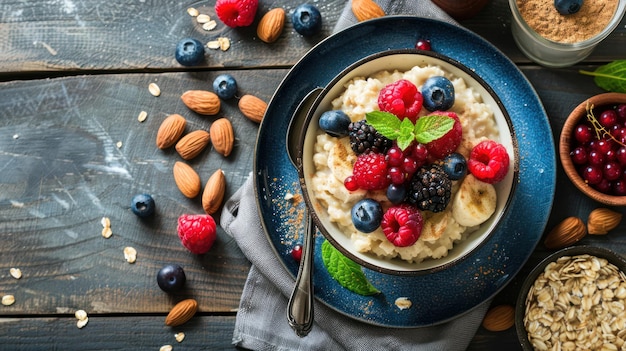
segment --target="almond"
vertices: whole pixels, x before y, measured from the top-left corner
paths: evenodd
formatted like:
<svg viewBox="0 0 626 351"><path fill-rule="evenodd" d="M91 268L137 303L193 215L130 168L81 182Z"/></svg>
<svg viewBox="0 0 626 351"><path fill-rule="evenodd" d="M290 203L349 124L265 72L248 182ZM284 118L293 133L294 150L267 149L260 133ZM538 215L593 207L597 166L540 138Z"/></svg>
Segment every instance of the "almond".
<svg viewBox="0 0 626 351"><path fill-rule="evenodd" d="M247 94L242 96L238 104L240 111L249 119L255 122L260 123L264 116L265 112L267 108L267 103L257 97L252 95Z"/></svg>
<svg viewBox="0 0 626 351"><path fill-rule="evenodd" d="M173 114L165 118L161 124L158 130L156 138L156 144L159 149L164 149L169 147L175 144L179 139L183 133L186 126L186 119L178 114Z"/></svg>
<svg viewBox="0 0 626 351"><path fill-rule="evenodd" d="M490 331L502 331L506 330L510 328L514 325L515 321L514 317L515 313L514 307L510 305L500 305L493 307L486 313L484 318L482 324L484 328Z"/></svg>
<svg viewBox="0 0 626 351"><path fill-rule="evenodd" d="M198 307L198 302L194 299L185 299L176 304L171 310L168 314L165 320L165 325L173 327L178 326L183 324L188 321L194 316L197 311Z"/></svg>
<svg viewBox="0 0 626 351"><path fill-rule="evenodd" d="M548 234L543 244L549 249L556 249L565 247L573 244L582 239L587 233L587 228L581 219L577 217L568 217L554 227Z"/></svg>
<svg viewBox="0 0 626 351"><path fill-rule="evenodd" d="M210 133L203 130L198 130L191 132L183 137L177 142L175 147L177 151L182 158L186 160L190 160L194 158L208 145L210 138Z"/></svg>
<svg viewBox="0 0 626 351"><path fill-rule="evenodd" d="M179 161L174 164L173 171L174 179L177 186L183 195L189 198L193 198L197 196L200 192L202 184L199 176L195 170L192 167L185 163Z"/></svg>
<svg viewBox="0 0 626 351"><path fill-rule="evenodd" d="M215 213L220 207L222 203L224 197L226 186L226 179L224 173L221 169L217 169L209 178L205 186L202 197L202 205L206 213L210 215Z"/></svg>
<svg viewBox="0 0 626 351"><path fill-rule="evenodd" d="M216 115L220 110L220 100L218 96L214 93L209 91L199 90L189 90L182 94L181 98L184 104L190 109L199 114L204 115Z"/></svg>
<svg viewBox="0 0 626 351"><path fill-rule="evenodd" d="M372 0L352 0L351 8L353 13L359 22L371 19L385 16L385 13L381 7Z"/></svg>
<svg viewBox="0 0 626 351"><path fill-rule="evenodd" d="M285 11L281 8L276 8L267 12L261 19L258 24L257 31L257 36L263 41L267 43L272 43L276 41L280 36L283 30L285 22Z"/></svg>
<svg viewBox="0 0 626 351"><path fill-rule="evenodd" d="M213 122L210 128L209 133L210 131L213 146L217 152L221 154L225 157L229 156L232 150L234 142L234 134L232 125L230 121L226 118L220 118Z"/></svg>
<svg viewBox="0 0 626 351"><path fill-rule="evenodd" d="M607 234L611 230L617 227L620 223L622 218L622 214L618 212L605 208L598 208L590 212L588 217L587 224L587 229L589 234L596 235L600 235Z"/></svg>

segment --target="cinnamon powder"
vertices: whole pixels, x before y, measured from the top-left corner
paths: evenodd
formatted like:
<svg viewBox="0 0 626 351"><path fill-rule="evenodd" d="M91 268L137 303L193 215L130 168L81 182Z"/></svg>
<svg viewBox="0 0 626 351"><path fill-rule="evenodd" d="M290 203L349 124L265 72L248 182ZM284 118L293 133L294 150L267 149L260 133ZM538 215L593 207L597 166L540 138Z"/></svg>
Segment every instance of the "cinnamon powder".
<svg viewBox="0 0 626 351"><path fill-rule="evenodd" d="M618 4L618 0L602 0L584 1L579 11L575 14L561 15L556 9L554 5L554 0L517 0L517 6L522 17L531 28L541 36L552 41L564 43L573 43L583 41L591 38L600 33L608 24L614 15Z"/></svg>

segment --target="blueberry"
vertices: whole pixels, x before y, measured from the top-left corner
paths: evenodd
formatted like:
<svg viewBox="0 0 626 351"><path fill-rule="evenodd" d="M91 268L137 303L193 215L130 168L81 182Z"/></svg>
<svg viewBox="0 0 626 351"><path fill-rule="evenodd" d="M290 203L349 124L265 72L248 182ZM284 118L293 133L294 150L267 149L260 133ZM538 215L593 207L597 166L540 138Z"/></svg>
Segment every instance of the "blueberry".
<svg viewBox="0 0 626 351"><path fill-rule="evenodd" d="M583 0L554 0L554 5L558 12L563 15L573 14L578 12L582 6L583 2Z"/></svg>
<svg viewBox="0 0 626 351"><path fill-rule="evenodd" d="M336 137L340 137L348 135L348 127L351 122L350 118L347 114L340 110L330 110L324 112L320 117L318 123L320 128L330 135Z"/></svg>
<svg viewBox="0 0 626 351"><path fill-rule="evenodd" d="M455 94L454 87L450 81L450 80L442 76L433 76L426 80L422 87L423 105L428 111L447 110L453 106L455 99Z"/></svg>
<svg viewBox="0 0 626 351"><path fill-rule="evenodd" d="M176 46L175 57L178 62L182 65L187 66L192 66L196 65L200 63L204 60L204 56L205 52L203 44L199 41L195 39L191 38L185 38L180 41Z"/></svg>
<svg viewBox="0 0 626 351"><path fill-rule="evenodd" d="M168 292L175 292L180 290L184 285L186 281L186 276L184 271L182 267L176 264L168 264L161 268L157 274L157 282L159 286L163 291Z"/></svg>
<svg viewBox="0 0 626 351"><path fill-rule="evenodd" d="M461 154L457 153L451 153L442 160L442 167L444 171L448 176L449 180L458 180L465 176L467 172L467 163L465 158Z"/></svg>
<svg viewBox="0 0 626 351"><path fill-rule="evenodd" d="M227 74L222 74L217 76L213 82L213 89L216 94L221 98L225 100L230 99L234 97L237 91L237 83L235 79L231 75Z"/></svg>
<svg viewBox="0 0 626 351"><path fill-rule="evenodd" d="M155 211L155 203L153 198L148 194L137 194L132 198L131 203L131 209L133 213L139 217L148 217L152 215Z"/></svg>
<svg viewBox="0 0 626 351"><path fill-rule="evenodd" d="M407 190L406 189L403 185L391 184L390 184L387 189L386 194L389 201L393 204L399 204L405 201Z"/></svg>
<svg viewBox="0 0 626 351"><path fill-rule="evenodd" d="M294 29L300 34L304 36L310 36L315 34L321 30L322 22L321 14L317 8L311 4L305 3L306 4L299 5L294 11L291 18Z"/></svg>
<svg viewBox="0 0 626 351"><path fill-rule="evenodd" d="M362 200L361 200L354 205L351 211L352 221L356 229L364 233L370 233L377 229L380 225L382 219L383 213L381 205L377 201L367 198Z"/></svg>

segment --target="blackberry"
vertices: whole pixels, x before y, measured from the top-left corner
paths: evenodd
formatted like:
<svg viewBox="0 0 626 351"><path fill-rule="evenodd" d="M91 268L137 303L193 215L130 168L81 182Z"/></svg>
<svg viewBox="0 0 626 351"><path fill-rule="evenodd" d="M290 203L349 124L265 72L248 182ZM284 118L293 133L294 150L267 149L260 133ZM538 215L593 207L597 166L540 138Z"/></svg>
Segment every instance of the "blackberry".
<svg viewBox="0 0 626 351"><path fill-rule="evenodd" d="M451 197L451 189L452 183L442 168L434 163L423 167L415 173L410 182L407 198L409 202L422 210L434 212L440 212L445 209Z"/></svg>
<svg viewBox="0 0 626 351"><path fill-rule="evenodd" d="M385 154L393 144L392 140L389 139L378 133L374 127L366 123L366 120L362 120L355 122L351 122L348 127L351 147L354 152L358 155L370 152L380 153Z"/></svg>

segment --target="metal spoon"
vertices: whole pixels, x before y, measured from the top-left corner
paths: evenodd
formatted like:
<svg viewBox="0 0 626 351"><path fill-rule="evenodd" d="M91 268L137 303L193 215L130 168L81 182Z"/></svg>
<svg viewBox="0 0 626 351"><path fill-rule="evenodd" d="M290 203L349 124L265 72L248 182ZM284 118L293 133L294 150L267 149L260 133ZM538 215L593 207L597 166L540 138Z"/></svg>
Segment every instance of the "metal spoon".
<svg viewBox="0 0 626 351"><path fill-rule="evenodd" d="M313 261L315 225L310 215L307 215L304 240L302 245L303 251L293 291L290 297L287 308L287 315L288 323L298 336L303 337L309 334L313 324L314 314L314 307L313 302L314 298L313 287ZM306 131L304 128L307 113L312 106L315 100L323 90L322 88L317 88L309 93L308 93L297 108L288 129L286 146L289 157L293 165L297 168L301 177L302 164L301 151L302 142Z"/></svg>

